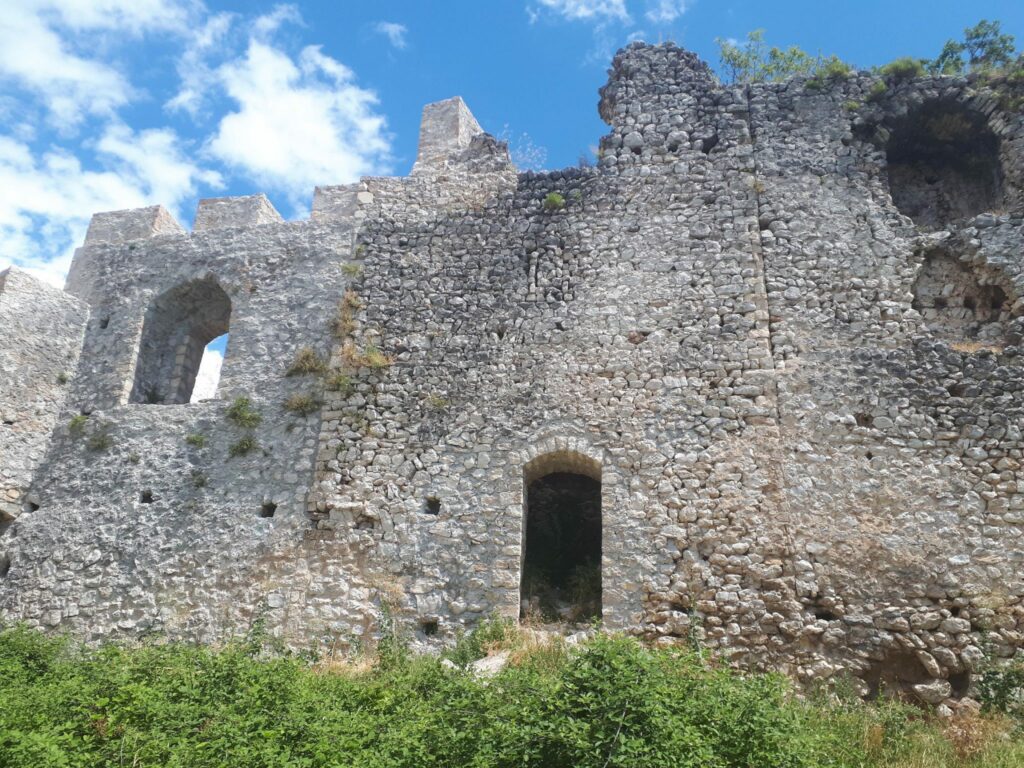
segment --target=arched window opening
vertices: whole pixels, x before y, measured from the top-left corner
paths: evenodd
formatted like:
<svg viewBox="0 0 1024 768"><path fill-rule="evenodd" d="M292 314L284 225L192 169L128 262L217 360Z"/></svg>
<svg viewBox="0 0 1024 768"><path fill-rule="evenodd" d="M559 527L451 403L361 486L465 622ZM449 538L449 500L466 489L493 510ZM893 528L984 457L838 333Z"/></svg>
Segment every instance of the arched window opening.
<svg viewBox="0 0 1024 768"><path fill-rule="evenodd" d="M601 616L601 558L602 540L601 497L601 473L599 464L583 455L572 452L561 452L541 457L527 465L524 480L526 494L521 587L521 618L536 616L548 621L588 621Z"/></svg>
<svg viewBox="0 0 1024 768"><path fill-rule="evenodd" d="M218 389L225 352L229 338L229 334L224 334L214 339L206 346L200 363L192 393L189 402L197 402L215 398Z"/></svg>
<svg viewBox="0 0 1024 768"><path fill-rule="evenodd" d="M934 249L927 252L914 284L913 308L920 312L932 334L951 342L974 341L999 345L1006 337L1013 302L1003 286L990 282L982 282L975 270L944 249Z"/></svg>
<svg viewBox="0 0 1024 768"><path fill-rule="evenodd" d="M890 191L895 205L921 227L935 230L948 223L1000 208L1002 204L1002 175L999 157L999 139L988 126L985 116L955 102L939 100L925 103L892 124L886 147Z"/></svg>
<svg viewBox="0 0 1024 768"><path fill-rule="evenodd" d="M208 278L189 282L170 290L155 299L146 314L133 388L130 401L134 403L177 404L190 402L206 349L210 342L228 333L231 310L231 300L215 280Z"/></svg>

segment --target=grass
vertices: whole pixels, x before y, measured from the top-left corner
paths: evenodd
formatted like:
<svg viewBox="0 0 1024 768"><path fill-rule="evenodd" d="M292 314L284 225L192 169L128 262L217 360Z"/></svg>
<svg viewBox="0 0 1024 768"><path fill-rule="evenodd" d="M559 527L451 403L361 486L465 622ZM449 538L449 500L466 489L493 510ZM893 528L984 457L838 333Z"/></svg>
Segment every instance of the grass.
<svg viewBox="0 0 1024 768"><path fill-rule="evenodd" d="M286 376L296 376L318 374L325 372L327 368L325 361L318 355L316 351L309 347L303 347L297 352L295 357L286 372Z"/></svg>
<svg viewBox="0 0 1024 768"><path fill-rule="evenodd" d="M306 416L316 411L320 408L320 403L315 396L307 393L297 393L288 397L284 404L284 409L289 412L302 416Z"/></svg>
<svg viewBox="0 0 1024 768"><path fill-rule="evenodd" d="M398 631L386 631L377 648L350 654L288 653L271 645L260 629L217 648L155 641L129 648L112 645L88 648L20 626L0 632L0 762L11 768L119 766L213 768L469 767L690 768L1005 768L1024 766L1024 743L1017 723L1003 715L972 715L943 721L893 701L866 704L848 697L820 694L798 700L783 677L760 674L743 675L711 663L692 650L652 650L629 638L601 634L578 646L522 630L508 621L492 620L460 639L444 658L410 655ZM509 664L492 678L480 679L468 668L477 657L506 650Z"/></svg>
<svg viewBox="0 0 1024 768"><path fill-rule="evenodd" d="M261 414L254 408L250 399L244 396L240 396L233 401L226 411L226 415L229 421L239 427L246 428L254 428L260 424L262 420Z"/></svg>
<svg viewBox="0 0 1024 768"><path fill-rule="evenodd" d="M229 457L235 457L244 456L257 449L259 446L257 439L252 435L245 435L230 446L228 451Z"/></svg>

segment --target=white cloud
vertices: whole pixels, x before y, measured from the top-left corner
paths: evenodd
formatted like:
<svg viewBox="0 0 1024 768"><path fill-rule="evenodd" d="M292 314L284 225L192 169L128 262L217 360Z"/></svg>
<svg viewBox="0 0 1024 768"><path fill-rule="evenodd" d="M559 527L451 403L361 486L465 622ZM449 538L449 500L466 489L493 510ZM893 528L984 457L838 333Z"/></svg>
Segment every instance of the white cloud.
<svg viewBox="0 0 1024 768"><path fill-rule="evenodd" d="M98 168L86 169L79 158L64 148L54 148L35 156L28 144L0 134L0 270L14 262L54 284L61 285L75 247L81 243L92 213L161 203L174 210L195 196L199 185L220 186L219 174L200 168L184 152L176 135L167 128L135 132L121 123L110 123L95 144Z"/></svg>
<svg viewBox="0 0 1024 768"><path fill-rule="evenodd" d="M404 49L407 44L406 37L408 30L404 25L392 22L381 21L376 24L374 28L376 32L387 37L391 45L398 49Z"/></svg>
<svg viewBox="0 0 1024 768"><path fill-rule="evenodd" d="M199 368L191 397L189 402L196 402L213 398L216 393L220 378L224 356L218 351L208 347L204 352Z"/></svg>
<svg viewBox="0 0 1024 768"><path fill-rule="evenodd" d="M628 23L630 17L626 8L625 0L538 0L541 6L570 20L599 21L617 20Z"/></svg>
<svg viewBox="0 0 1024 768"><path fill-rule="evenodd" d="M285 191L296 210L307 205L315 184L351 183L363 175L385 172L391 150L384 117L376 111L377 95L356 85L352 71L340 62L322 53L318 46L308 46L295 58L268 42L253 37L244 56L218 68L219 81L239 108L223 117L206 148L213 157L256 180L264 189Z"/></svg>
<svg viewBox="0 0 1024 768"><path fill-rule="evenodd" d="M182 32L196 5L188 0L18 0L6 3L0 18L0 76L32 93L43 103L54 123L66 130L81 121L86 114L108 115L127 102L134 93L129 81L112 65L88 54L99 48L97 35L136 35L155 30ZM61 32L73 32L80 51L75 51L67 35Z"/></svg>
<svg viewBox="0 0 1024 768"><path fill-rule="evenodd" d="M688 6L686 0L656 0L648 3L648 9L645 14L646 18L653 23L660 24L671 24L686 12Z"/></svg>
<svg viewBox="0 0 1024 768"><path fill-rule="evenodd" d="M177 65L180 84L177 94L165 103L165 107L171 111L183 110L192 116L196 116L211 86L216 81L216 75L209 63L209 57L223 48L235 17L229 13L219 13L208 18L203 22L202 26L193 32L184 51L179 58Z"/></svg>

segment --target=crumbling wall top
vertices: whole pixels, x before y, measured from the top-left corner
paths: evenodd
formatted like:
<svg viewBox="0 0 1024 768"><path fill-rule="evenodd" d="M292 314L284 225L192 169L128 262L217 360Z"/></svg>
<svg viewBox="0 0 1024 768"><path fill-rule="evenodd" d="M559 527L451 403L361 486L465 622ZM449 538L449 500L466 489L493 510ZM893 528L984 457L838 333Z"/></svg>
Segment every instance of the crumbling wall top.
<svg viewBox="0 0 1024 768"><path fill-rule="evenodd" d="M608 83L600 89L599 114L607 123L612 124L617 104L652 97L717 88L719 83L710 67L694 53L683 49L671 42L657 45L635 42L617 52L612 62Z"/></svg>

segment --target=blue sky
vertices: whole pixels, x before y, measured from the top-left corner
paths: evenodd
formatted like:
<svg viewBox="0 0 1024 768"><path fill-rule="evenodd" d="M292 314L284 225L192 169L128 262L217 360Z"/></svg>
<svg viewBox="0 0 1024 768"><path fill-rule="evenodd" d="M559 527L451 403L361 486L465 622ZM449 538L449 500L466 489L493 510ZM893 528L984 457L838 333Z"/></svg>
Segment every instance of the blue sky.
<svg viewBox="0 0 1024 768"><path fill-rule="evenodd" d="M182 0L5 0L0 19L0 269L14 262L59 285L92 212L162 203L189 227L199 197L267 193L286 219L306 217L314 184L348 183L365 174L406 174L414 160L420 111L424 103L461 94L486 130L507 137L523 165L552 168L570 165L593 148L605 129L596 112L597 94L614 50L632 39L673 40L717 65L716 37L741 38L754 28L765 28L769 44L795 44L867 67L904 55L935 56L945 40L982 18L997 19L1024 44L1024 3L1017 0L962 2L903 0L849 2L734 0L577 0L404 1L308 0L294 3Z"/></svg>

